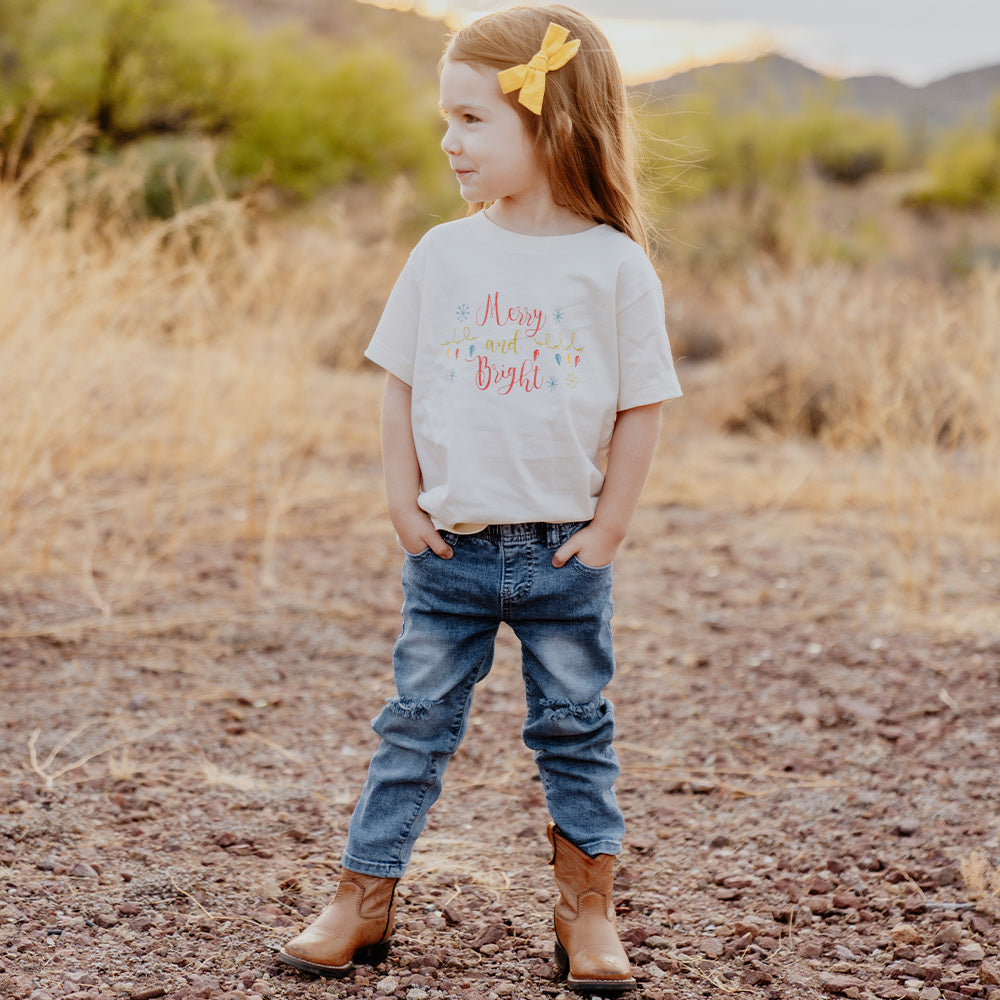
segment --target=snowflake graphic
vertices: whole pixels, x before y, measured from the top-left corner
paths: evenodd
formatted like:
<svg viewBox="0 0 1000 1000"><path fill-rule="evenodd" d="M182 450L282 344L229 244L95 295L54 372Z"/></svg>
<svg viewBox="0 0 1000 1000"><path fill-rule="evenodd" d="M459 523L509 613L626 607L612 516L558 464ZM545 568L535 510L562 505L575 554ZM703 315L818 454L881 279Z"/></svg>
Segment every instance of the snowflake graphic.
<svg viewBox="0 0 1000 1000"><path fill-rule="evenodd" d="M549 376L546 381L546 385L550 391L555 391L558 385L558 379L554 376Z"/></svg>
<svg viewBox="0 0 1000 1000"><path fill-rule="evenodd" d="M457 380L457 372L453 367L448 374L449 380L453 382Z"/></svg>
<svg viewBox="0 0 1000 1000"><path fill-rule="evenodd" d="M557 309L553 314L553 319L557 324L561 324L562 320L564 316L564 311L561 309Z"/></svg>
<svg viewBox="0 0 1000 1000"><path fill-rule="evenodd" d="M579 380L575 374L571 374L567 376L566 382L569 388L575 388L579 384Z"/></svg>
<svg viewBox="0 0 1000 1000"><path fill-rule="evenodd" d="M470 314L470 309L468 305L462 304L456 309L456 316L459 322L465 322L468 318Z"/></svg>

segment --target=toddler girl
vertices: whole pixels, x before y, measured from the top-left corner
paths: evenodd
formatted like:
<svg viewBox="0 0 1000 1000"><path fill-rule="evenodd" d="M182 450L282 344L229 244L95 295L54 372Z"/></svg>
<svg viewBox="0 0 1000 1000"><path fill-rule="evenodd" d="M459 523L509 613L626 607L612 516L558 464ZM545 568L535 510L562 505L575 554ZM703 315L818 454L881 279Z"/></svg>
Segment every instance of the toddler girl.
<svg viewBox="0 0 1000 1000"><path fill-rule="evenodd" d="M452 36L440 67L441 108L448 128L441 144L471 212L467 218L432 228L416 246L396 284L365 355L386 370L382 440L388 511L403 549L403 626L392 656L397 693L372 723L381 740L349 827L340 885L333 903L280 953L279 960L309 973L343 977L357 964L384 960L394 926L395 888L441 787L444 770L466 731L474 687L490 672L498 626L506 621L521 641L527 711L522 737L535 756L552 821L547 830L559 899L554 912L556 961L572 989L615 995L636 986L614 922L611 881L625 826L613 790L619 767L613 747L614 709L603 693L615 670L611 633L613 557L622 542L653 457L662 401L680 395L665 332L662 289L646 254L632 164L627 99L619 67L604 36L591 21L564 5L515 8L478 19Z"/></svg>

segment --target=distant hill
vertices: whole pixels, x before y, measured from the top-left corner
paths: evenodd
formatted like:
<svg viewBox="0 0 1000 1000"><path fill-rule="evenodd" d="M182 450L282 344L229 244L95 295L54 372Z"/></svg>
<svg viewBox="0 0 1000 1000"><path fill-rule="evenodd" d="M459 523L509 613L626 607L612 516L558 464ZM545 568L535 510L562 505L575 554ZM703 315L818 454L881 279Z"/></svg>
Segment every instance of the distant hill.
<svg viewBox="0 0 1000 1000"><path fill-rule="evenodd" d="M874 117L892 116L911 128L934 131L959 125L967 119L983 125L993 120L993 104L1000 94L1000 65L959 73L922 87L913 87L887 76L859 76L842 79L826 76L780 54L769 54L747 62L722 63L697 68L633 88L637 92L672 104L684 96L712 93L724 108L734 110L754 106L793 112L811 99L820 98ZM353 0L219 0L225 6L241 14L252 25L265 30L294 21L319 34L340 40L346 45L377 40L399 52L424 80L441 55L447 28L444 22L410 11L384 9Z"/></svg>
<svg viewBox="0 0 1000 1000"><path fill-rule="evenodd" d="M416 66L424 78L431 74L442 53L448 29L444 22L414 12L385 9L353 0L219 0L222 6L241 14L251 26L264 30L275 28L291 23L297 23L320 35L338 40L347 45L362 43L382 43L395 50Z"/></svg>
<svg viewBox="0 0 1000 1000"><path fill-rule="evenodd" d="M725 63L695 68L633 89L654 99L673 103L686 96L711 93L725 109L735 110L752 106L792 111L817 98L833 102L836 106L861 112L872 117L894 117L910 127L934 131L955 126L970 120L982 125L994 120L994 104L1000 97L1000 65L959 73L921 87L913 87L887 76L859 76L840 79L826 76L780 54L769 54L747 62Z"/></svg>

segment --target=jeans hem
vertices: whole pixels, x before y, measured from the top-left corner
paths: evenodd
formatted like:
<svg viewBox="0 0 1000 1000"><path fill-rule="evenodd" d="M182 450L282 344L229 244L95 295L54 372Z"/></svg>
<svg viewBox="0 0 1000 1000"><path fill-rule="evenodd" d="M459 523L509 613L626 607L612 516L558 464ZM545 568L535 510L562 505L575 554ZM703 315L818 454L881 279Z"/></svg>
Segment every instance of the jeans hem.
<svg viewBox="0 0 1000 1000"><path fill-rule="evenodd" d="M618 856L621 852L622 848L621 842L611 841L599 841L593 843L576 845L578 848L590 857L595 857L600 854L605 854L614 856Z"/></svg>
<svg viewBox="0 0 1000 1000"><path fill-rule="evenodd" d="M349 871L374 877L387 878L402 878L408 868L407 864L372 862L354 857L345 852L341 860L341 867Z"/></svg>

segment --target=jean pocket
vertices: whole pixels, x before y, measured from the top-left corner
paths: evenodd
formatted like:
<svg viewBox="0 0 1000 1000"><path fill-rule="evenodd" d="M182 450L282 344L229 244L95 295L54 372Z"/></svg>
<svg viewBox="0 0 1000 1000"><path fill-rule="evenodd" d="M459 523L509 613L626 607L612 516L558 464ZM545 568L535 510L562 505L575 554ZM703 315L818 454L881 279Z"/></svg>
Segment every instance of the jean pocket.
<svg viewBox="0 0 1000 1000"><path fill-rule="evenodd" d="M410 559L419 559L423 558L428 554L432 552L431 546L426 546L419 552L415 553L411 552L397 539L398 544L403 551L405 556Z"/></svg>
<svg viewBox="0 0 1000 1000"><path fill-rule="evenodd" d="M603 566L595 567L583 562L578 556L574 555L569 559L569 564L590 574L600 574L610 572L613 567L613 562L607 564Z"/></svg>

